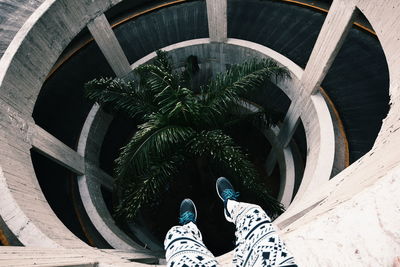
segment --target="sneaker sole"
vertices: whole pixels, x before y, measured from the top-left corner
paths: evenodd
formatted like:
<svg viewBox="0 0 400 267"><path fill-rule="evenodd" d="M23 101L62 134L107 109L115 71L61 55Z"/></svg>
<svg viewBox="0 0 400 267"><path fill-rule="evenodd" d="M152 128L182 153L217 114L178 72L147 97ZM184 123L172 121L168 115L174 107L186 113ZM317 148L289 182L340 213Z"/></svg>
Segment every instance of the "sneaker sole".
<svg viewBox="0 0 400 267"><path fill-rule="evenodd" d="M220 180L224 180L224 179L228 180L225 178L221 177L217 179L215 184L216 188L216 190L217 194L222 201L224 201L223 197L220 195L218 188L218 181Z"/></svg>

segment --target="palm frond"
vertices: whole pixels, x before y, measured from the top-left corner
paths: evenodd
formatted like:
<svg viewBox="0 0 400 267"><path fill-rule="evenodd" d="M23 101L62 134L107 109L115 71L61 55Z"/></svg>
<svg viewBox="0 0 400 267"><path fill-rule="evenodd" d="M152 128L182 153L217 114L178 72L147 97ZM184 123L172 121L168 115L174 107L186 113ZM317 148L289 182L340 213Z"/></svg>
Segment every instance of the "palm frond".
<svg viewBox="0 0 400 267"><path fill-rule="evenodd" d="M256 111L244 112L240 103L249 93L262 87L269 79L289 77L288 71L271 60L265 59L261 61L255 60L232 66L227 73L220 74L206 86L202 87L199 96L193 92L193 76L199 69L196 56L189 56L185 71L179 74L175 71L167 52L157 50L157 56L152 63L139 66L135 71L138 79L136 82L127 82L119 79L103 78L85 83L85 90L88 98L111 110L124 112L131 117L140 115L145 122L138 126L138 130L121 152L116 162L117 166L115 170L118 194L121 199L116 214L132 220L140 208L154 200L162 192L166 185L177 173L187 154L198 157L206 157L223 168L229 170L232 174L244 187L253 192L258 201L267 208L272 216L278 214L283 210L282 205L273 198L260 184L260 177L252 163L233 139L218 129L231 126L244 120L252 122L260 127L268 127L275 121L269 110L263 109Z"/></svg>
<svg viewBox="0 0 400 267"><path fill-rule="evenodd" d="M213 160L221 163L230 169L239 177L246 179L255 179L258 175L254 168L253 164L248 160L247 155L243 153L239 146L237 146L232 138L224 133L220 130L213 130L211 131L203 131L196 135L188 144L188 150L193 154L199 156L209 156Z"/></svg>
<svg viewBox="0 0 400 267"><path fill-rule="evenodd" d="M88 82L84 85L85 93L88 98L100 104L101 106L113 111L119 111L123 112L132 118L139 114L144 114L153 112L157 109L154 103L151 95L137 87L135 83L130 81L127 82L121 79L103 78L95 79Z"/></svg>
<svg viewBox="0 0 400 267"><path fill-rule="evenodd" d="M259 203L262 203L264 207L268 210L269 214L273 217L282 213L284 209L281 203L271 196L267 189L263 188L259 183L260 178L252 163L248 160L247 155L242 152L240 148L236 145L231 137L218 130L212 131L204 131L194 137L188 146L191 153L197 156L208 156L217 164L222 165L225 169L229 169L232 176L246 189L254 193Z"/></svg>
<svg viewBox="0 0 400 267"><path fill-rule="evenodd" d="M165 157L156 157L152 158L151 168L150 168L140 176L126 184L122 188L120 202L116 210L116 214L118 217L125 218L129 220L134 219L139 209L148 203L156 201L160 193L165 189L165 185L177 174L179 167L185 159L182 153L176 153Z"/></svg>
<svg viewBox="0 0 400 267"><path fill-rule="evenodd" d="M287 69L278 65L275 61L269 59L265 59L261 61L252 60L244 63L232 66L226 73L220 74L206 86L202 88L202 101L214 120L220 121L226 114L237 110L241 98L244 97L252 91L258 89L268 80L272 78L280 78L289 77L289 73Z"/></svg>
<svg viewBox="0 0 400 267"><path fill-rule="evenodd" d="M171 63L171 59L168 54L168 52L161 50L157 50L156 52L157 56L152 64L160 68L164 71L168 73L172 74L173 68Z"/></svg>
<svg viewBox="0 0 400 267"><path fill-rule="evenodd" d="M167 125L157 121L151 120L141 125L140 125L138 131L126 146L122 148L120 155L116 161L117 165L116 170L117 179L120 184L125 182L130 179L135 179L132 177L143 175L151 165L153 159L159 157L165 157L172 151L176 151L188 141L193 136L194 132L192 128L188 127L173 125Z"/></svg>
<svg viewBox="0 0 400 267"><path fill-rule="evenodd" d="M167 72L161 67L155 65L145 64L147 65L142 65L135 69L135 72L139 75L140 81L141 86L145 87L147 90L151 90L155 96L156 95L164 90L173 89L178 86L177 77L171 73Z"/></svg>

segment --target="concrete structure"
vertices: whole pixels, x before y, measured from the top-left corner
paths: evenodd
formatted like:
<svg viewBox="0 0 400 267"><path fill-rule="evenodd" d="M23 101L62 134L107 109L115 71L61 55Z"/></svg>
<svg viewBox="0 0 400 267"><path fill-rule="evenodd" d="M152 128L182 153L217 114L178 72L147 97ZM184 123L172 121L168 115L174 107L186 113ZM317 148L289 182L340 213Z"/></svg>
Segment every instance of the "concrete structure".
<svg viewBox="0 0 400 267"><path fill-rule="evenodd" d="M287 147L300 118L303 122L307 140L307 160L300 188L286 212L275 221L282 232L282 236L302 266L389 266L395 256L400 254L399 240L400 202L395 196L400 190L399 174L400 152L395 148L399 146L400 80L400 35L400 3L395 0L380 1L364 0L334 0L304 71L282 55L259 44L229 37L227 27L229 20L226 1L207 1L209 38L192 40L167 47L174 55L176 62L189 51L196 51L204 64L214 72L223 70L227 65L253 55L272 57L291 71L293 80L289 81L278 81L277 85L291 98L292 102L278 136L279 140L275 146L279 159L285 162L286 178L292 162L287 159ZM98 167L98 154L109 120L106 116L96 122L96 106L89 115L82 131L77 152L34 122L32 114L36 100L47 76L67 45L87 26L94 37L105 57L117 76L124 76L134 67L152 58L151 54L130 66L118 39L107 21L105 12L122 1L118 0L90 1L53 0L23 1L18 5L13 1L4 0L0 4L5 7L1 35L0 84L0 207L2 243L12 245L21 245L25 247L0 247L0 266L96 266L142 266L144 262L155 264L157 260L153 254L135 243L116 227L104 204L99 186L111 188L110 177ZM318 89L336 56L350 27L354 13L360 11L365 15L375 32L386 57L390 79L390 110L371 151L329 180L334 162L334 128L327 104ZM103 250L90 247L72 234L56 216L44 197L33 168L30 152L32 148L67 168L78 176L83 203L92 222L114 250ZM186 1L174 1L169 4L152 7L151 11L166 8L170 5L184 5ZM220 257L221 262L228 264L230 258L229 254ZM286 191L281 189L282 200L289 201Z"/></svg>
<svg viewBox="0 0 400 267"><path fill-rule="evenodd" d="M90 32L99 46L103 54L112 68L115 73L117 77L122 77L130 72L130 65L121 47L118 42L112 29L104 14L95 19L87 25Z"/></svg>
<svg viewBox="0 0 400 267"><path fill-rule="evenodd" d="M207 0L206 2L207 6L208 26L210 38L210 42L225 42L227 39L227 0Z"/></svg>

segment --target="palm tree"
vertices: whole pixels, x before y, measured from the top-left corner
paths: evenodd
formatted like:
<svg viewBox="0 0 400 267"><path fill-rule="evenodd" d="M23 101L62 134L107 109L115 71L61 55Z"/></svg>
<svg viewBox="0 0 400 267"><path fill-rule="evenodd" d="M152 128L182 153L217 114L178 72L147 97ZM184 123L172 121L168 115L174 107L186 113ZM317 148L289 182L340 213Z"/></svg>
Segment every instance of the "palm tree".
<svg viewBox="0 0 400 267"><path fill-rule="evenodd" d="M131 118L139 118L141 122L137 131L121 152L116 162L115 174L117 194L120 198L116 213L128 219L133 219L142 206L152 201L178 173L185 160L192 159L198 161L200 167L208 163L223 169L241 185L254 193L260 204L269 211L271 216L279 215L283 210L282 205L272 197L260 183L259 175L245 153L224 130L243 120L253 120L267 128L271 123L271 114L260 107L257 111L245 110L241 104L246 95L260 88L268 81L273 78L289 77L287 70L269 59L255 60L232 66L226 73L220 74L206 85L201 87L197 95L191 87L191 78L198 69L197 64L188 64L184 71L175 71L166 52L159 50L153 63L140 66L135 71L137 78L133 81L126 81L121 79L103 78L93 80L85 84L85 90L88 98L95 101L108 110L124 113ZM196 62L191 55L188 62Z"/></svg>

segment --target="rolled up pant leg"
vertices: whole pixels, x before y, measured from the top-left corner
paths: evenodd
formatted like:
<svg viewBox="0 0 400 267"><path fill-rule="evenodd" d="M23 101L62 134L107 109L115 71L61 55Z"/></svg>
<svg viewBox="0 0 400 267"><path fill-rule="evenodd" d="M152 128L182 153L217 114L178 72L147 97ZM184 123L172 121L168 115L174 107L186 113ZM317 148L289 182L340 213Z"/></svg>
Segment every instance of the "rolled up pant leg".
<svg viewBox="0 0 400 267"><path fill-rule="evenodd" d="M227 219L236 225L236 244L237 246L234 252L233 262L234 266L247 267L253 267L297 266L292 255L286 248L283 242L278 235L274 226L272 225L271 220L262 208L257 205L228 200L227 205L227 211L226 215Z"/></svg>
<svg viewBox="0 0 400 267"><path fill-rule="evenodd" d="M203 243L201 233L194 223L191 222L182 226L175 226L170 229L167 234L164 243L164 245L166 252L167 267L215 267L219 266L214 256L206 247Z"/></svg>

